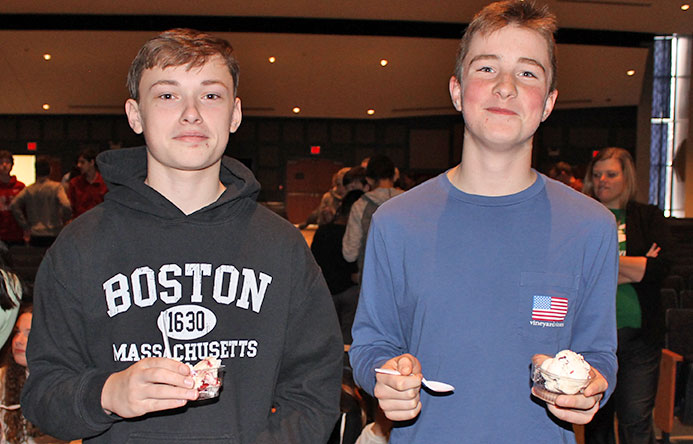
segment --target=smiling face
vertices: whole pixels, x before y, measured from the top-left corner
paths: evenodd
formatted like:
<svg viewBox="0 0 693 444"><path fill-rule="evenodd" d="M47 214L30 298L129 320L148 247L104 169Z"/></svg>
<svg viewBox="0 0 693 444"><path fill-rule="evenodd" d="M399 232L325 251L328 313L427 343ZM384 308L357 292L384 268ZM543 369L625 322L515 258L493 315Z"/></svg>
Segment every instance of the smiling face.
<svg viewBox="0 0 693 444"><path fill-rule="evenodd" d="M547 42L537 31L515 25L509 25L485 35L477 34L472 38L468 52L463 61L463 72L461 82L453 76L450 81L450 93L455 108L463 113L466 127L465 144L468 139L479 146L494 149L506 149L520 146L531 149L531 140L539 124L548 117L552 110L557 96L557 90L550 91L551 67Z"/></svg>
<svg viewBox="0 0 693 444"><path fill-rule="evenodd" d="M27 367L26 354L26 348L29 335L31 329L32 313L23 313L18 318L15 325L14 333L11 344L13 358L16 363L24 367Z"/></svg>
<svg viewBox="0 0 693 444"><path fill-rule="evenodd" d="M614 157L595 162L592 171L592 178L594 193L598 200L604 204L607 208L614 209L618 209L623 207L623 194L626 189L626 182L624 172L621 164L619 160Z"/></svg>
<svg viewBox="0 0 693 444"><path fill-rule="evenodd" d="M240 99L234 97L234 83L228 67L220 56L209 58L203 66L189 69L185 65L165 68L155 67L142 72L139 88L139 100L129 99L126 103L126 111L130 125L136 133L144 133L148 156L148 174L166 174L172 171L203 171L219 165L227 144L230 132L235 132L241 122L241 108Z"/></svg>

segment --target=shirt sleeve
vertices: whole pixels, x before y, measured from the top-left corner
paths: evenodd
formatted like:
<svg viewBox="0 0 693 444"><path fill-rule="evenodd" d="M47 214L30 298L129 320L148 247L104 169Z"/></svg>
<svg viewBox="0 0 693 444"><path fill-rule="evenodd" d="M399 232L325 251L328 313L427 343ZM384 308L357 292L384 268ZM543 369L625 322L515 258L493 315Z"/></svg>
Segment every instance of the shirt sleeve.
<svg viewBox="0 0 693 444"><path fill-rule="evenodd" d="M61 185L56 188L57 190L57 194L58 202L60 206L60 212L63 222L71 218L72 212L72 208L71 203L68 197L64 187Z"/></svg>
<svg viewBox="0 0 693 444"><path fill-rule="evenodd" d="M617 361L616 308L615 300L618 270L618 247L616 222L612 220L610 224L602 224L589 235L583 261L583 276L581 282L580 303L573 326L571 344L572 350L583 355L586 361L603 375L608 383L608 388L601 402L604 405L616 386Z"/></svg>
<svg viewBox="0 0 693 444"><path fill-rule="evenodd" d="M652 238L652 242L656 243L662 249L656 258L647 257L645 272L641 281L647 283L660 283L669 274L671 265L673 260L672 255L673 242L669 225L661 211L655 207L649 207L648 231L647 235Z"/></svg>
<svg viewBox="0 0 693 444"><path fill-rule="evenodd" d="M28 230L30 227L28 221L24 212L24 202L27 188L22 189L12 201L10 205L10 209L19 226L24 230Z"/></svg>
<svg viewBox="0 0 693 444"><path fill-rule="evenodd" d="M342 252L344 259L348 262L353 262L357 260L359 255L362 239L364 235L361 223L361 221L365 207L365 200L360 199L354 203L350 211L346 229L342 242Z"/></svg>
<svg viewBox="0 0 693 444"><path fill-rule="evenodd" d="M408 352L399 308L396 299L397 289L402 287L402 281L393 270L396 261L392 261L390 249L402 244L395 239L387 238L378 222L377 213L372 220L369 240L367 244L361 292L352 332L353 340L350 350L350 361L352 365L356 382L372 395L375 384L375 368L392 358Z"/></svg>
<svg viewBox="0 0 693 444"><path fill-rule="evenodd" d="M66 440L91 437L106 431L120 417L106 414L101 405L101 391L110 373L99 370L87 362L85 331L79 302L73 290L56 276L52 257L49 251L41 264L36 279L32 327L27 349L27 359L31 371L23 389L21 402L23 414L45 433Z"/></svg>
<svg viewBox="0 0 693 444"><path fill-rule="evenodd" d="M289 316L286 337L286 346L282 358L273 403L276 410L270 415L268 429L264 430L256 440L255 444L297 444L326 442L338 418L340 397L343 356L343 342L332 300L324 280L305 242L294 257L296 276L300 276L292 290L297 307Z"/></svg>

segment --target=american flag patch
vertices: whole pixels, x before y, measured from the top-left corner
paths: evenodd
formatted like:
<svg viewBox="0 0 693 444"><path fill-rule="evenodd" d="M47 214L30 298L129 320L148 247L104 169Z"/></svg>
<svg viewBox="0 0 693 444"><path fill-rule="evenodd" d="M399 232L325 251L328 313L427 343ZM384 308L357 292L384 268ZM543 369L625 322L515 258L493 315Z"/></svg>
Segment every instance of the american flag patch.
<svg viewBox="0 0 693 444"><path fill-rule="evenodd" d="M567 314L568 308L568 299L566 298L537 295L533 295L532 318L534 320L543 321L562 322Z"/></svg>

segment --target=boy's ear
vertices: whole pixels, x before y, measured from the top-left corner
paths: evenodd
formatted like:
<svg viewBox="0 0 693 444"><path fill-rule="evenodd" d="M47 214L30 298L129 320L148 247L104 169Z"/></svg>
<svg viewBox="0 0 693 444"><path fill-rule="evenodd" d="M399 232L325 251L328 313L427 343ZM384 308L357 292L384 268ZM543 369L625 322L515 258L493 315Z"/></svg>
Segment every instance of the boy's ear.
<svg viewBox="0 0 693 444"><path fill-rule="evenodd" d="M449 81L449 90L452 103L454 107L458 112L462 112L461 89L461 85L457 78L453 74Z"/></svg>
<svg viewBox="0 0 693 444"><path fill-rule="evenodd" d="M230 129L230 133L235 133L241 123L242 119L241 100L237 97L234 99L233 112L231 119Z"/></svg>
<svg viewBox="0 0 693 444"><path fill-rule="evenodd" d="M554 89L556 90L551 91L548 96L546 100L544 109L542 115L541 121L544 122L548 118L552 111L555 105L556 99L557 101L558 90Z"/></svg>
<svg viewBox="0 0 693 444"><path fill-rule="evenodd" d="M136 134L141 134L143 131L143 127L141 115L137 101L133 99L128 99L125 104L125 111L128 118L128 122L130 126Z"/></svg>

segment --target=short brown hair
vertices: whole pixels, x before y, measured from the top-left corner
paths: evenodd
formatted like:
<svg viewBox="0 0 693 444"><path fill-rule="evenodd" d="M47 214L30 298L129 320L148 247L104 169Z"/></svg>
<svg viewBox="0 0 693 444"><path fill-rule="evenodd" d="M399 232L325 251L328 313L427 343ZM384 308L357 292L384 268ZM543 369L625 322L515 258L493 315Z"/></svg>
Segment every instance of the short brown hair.
<svg viewBox="0 0 693 444"><path fill-rule="evenodd" d="M531 29L539 33L546 41L549 53L549 59L551 64L550 83L549 91L555 90L557 86L556 73L557 68L556 57L556 47L554 35L557 28L556 17L549 11L547 6L537 7L531 0L506 0L489 4L476 14L466 30L459 44L454 76L461 82L463 69L463 62L469 50L472 38L477 34L486 35L509 25L516 25Z"/></svg>
<svg viewBox="0 0 693 444"><path fill-rule="evenodd" d="M594 191L593 172L595 163L612 158L618 160L622 168L625 182L625 188L623 193L619 198L619 202L622 209L627 202L634 199L636 194L637 188L636 175L634 161L630 153L626 149L615 147L609 147L600 150L592 159L587 168L586 174L584 179L582 192L587 195L596 198Z"/></svg>
<svg viewBox="0 0 693 444"><path fill-rule="evenodd" d="M218 55L222 57L228 68L233 79L234 97L237 93L239 74L239 65L233 53L233 48L227 41L196 30L181 28L176 28L164 32L146 42L139 51L132 63L128 73L127 85L131 99L139 100L139 94L138 89L143 71L155 67L165 68L186 65L186 69L203 66L209 58Z"/></svg>
<svg viewBox="0 0 693 444"><path fill-rule="evenodd" d="M0 160L8 159L11 161L12 165L14 165L14 161L12 153L6 150L0 150Z"/></svg>

